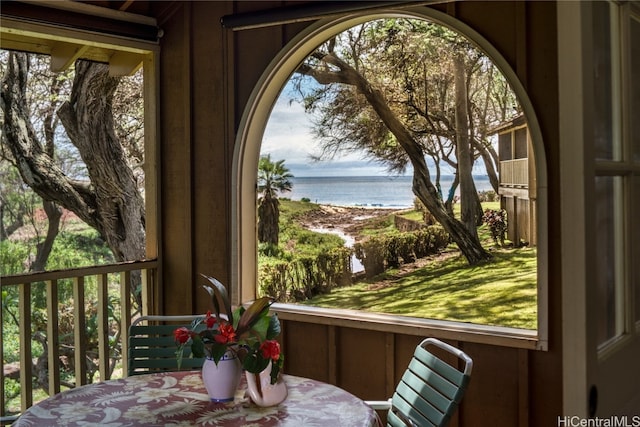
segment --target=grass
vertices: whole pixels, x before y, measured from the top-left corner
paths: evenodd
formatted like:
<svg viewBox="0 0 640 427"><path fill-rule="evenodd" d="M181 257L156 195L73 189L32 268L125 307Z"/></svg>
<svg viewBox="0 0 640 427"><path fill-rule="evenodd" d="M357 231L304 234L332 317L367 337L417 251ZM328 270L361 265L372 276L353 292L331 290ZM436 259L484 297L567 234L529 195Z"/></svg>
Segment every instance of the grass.
<svg viewBox="0 0 640 427"><path fill-rule="evenodd" d="M401 276L396 270L390 270L370 281L359 282L352 286L335 289L329 294L318 296L304 303L313 306L344 309L350 309L415 317L457 321L529 329L536 329L537 310L536 297L536 250L531 248L496 251L494 261L478 266L469 266L461 255L437 258L423 267Z"/></svg>
<svg viewBox="0 0 640 427"><path fill-rule="evenodd" d="M423 266L409 271L390 270L370 280L356 283L352 286L334 289L330 294L319 295L303 304L328 308L347 309L425 318L529 329L537 329L537 253L535 248L495 248L487 226L482 226L477 229L484 248L489 248L494 256L493 260L477 266L469 266L454 244L450 245L445 256L434 257ZM372 219L362 232L365 236L393 232L392 215ZM285 204L287 222L295 223L295 216L318 205L290 202ZM420 212L408 211L402 215L415 220L421 220ZM483 203L483 209L499 209L499 203Z"/></svg>

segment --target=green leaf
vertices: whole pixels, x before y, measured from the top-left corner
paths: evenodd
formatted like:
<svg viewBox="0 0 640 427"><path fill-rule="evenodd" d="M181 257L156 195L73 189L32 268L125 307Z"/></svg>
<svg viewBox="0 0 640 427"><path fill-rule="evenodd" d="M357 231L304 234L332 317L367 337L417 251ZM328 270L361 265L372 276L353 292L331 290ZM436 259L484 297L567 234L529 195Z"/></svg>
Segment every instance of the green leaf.
<svg viewBox="0 0 640 427"><path fill-rule="evenodd" d="M260 356L258 352L254 351L246 356L243 362L243 369L249 372L257 374L261 372L266 369L269 363L269 359L265 359Z"/></svg>
<svg viewBox="0 0 640 427"><path fill-rule="evenodd" d="M270 340L274 339L280 335L281 331L281 327L278 316L274 313L269 319L269 323L266 335L266 340Z"/></svg>
<svg viewBox="0 0 640 427"><path fill-rule="evenodd" d="M200 358L204 357L204 343L202 339L201 340L199 336L195 336L193 339L192 346L191 344L192 357Z"/></svg>
<svg viewBox="0 0 640 427"><path fill-rule="evenodd" d="M263 316L267 317L269 308L273 301L270 297L263 297L253 302L243 313L242 312L236 331L238 335L242 335L253 327Z"/></svg>
<svg viewBox="0 0 640 427"><path fill-rule="evenodd" d="M180 370L181 368L182 361L183 357L184 344L180 344L182 345L179 345L178 349L175 354L176 356L177 365L177 369Z"/></svg>
<svg viewBox="0 0 640 427"><path fill-rule="evenodd" d="M212 345L211 350L211 357L214 361L216 365L217 365L220 360L228 349L228 347L227 346L218 344L219 345Z"/></svg>
<svg viewBox="0 0 640 427"><path fill-rule="evenodd" d="M270 383L273 384L277 383L278 376L283 366L284 362L284 355L281 353L278 360L272 364L271 373L271 379Z"/></svg>

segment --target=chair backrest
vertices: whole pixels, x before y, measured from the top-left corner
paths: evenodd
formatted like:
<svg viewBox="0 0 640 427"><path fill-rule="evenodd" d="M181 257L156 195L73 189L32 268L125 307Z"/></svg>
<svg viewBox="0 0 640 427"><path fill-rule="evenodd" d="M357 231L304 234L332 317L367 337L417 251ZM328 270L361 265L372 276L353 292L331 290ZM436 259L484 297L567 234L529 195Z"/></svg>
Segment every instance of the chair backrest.
<svg viewBox="0 0 640 427"><path fill-rule="evenodd" d="M200 316L141 316L133 322L129 330L128 367L128 376L160 371L178 371L176 352L178 349L173 332L177 328L182 326L191 327L191 323ZM180 370L191 370L201 368L204 360L203 358L191 358L191 351L190 346L185 346Z"/></svg>
<svg viewBox="0 0 640 427"><path fill-rule="evenodd" d="M388 426L397 427L411 426L428 427L435 426L439 427L447 425L452 415L458 406L468 386L473 365L472 359L462 351L438 340L433 338L427 338L417 346L412 359L399 384L391 400L391 408L388 412L387 417ZM464 362L464 367L460 370L442 360L430 351L428 346L434 346L452 354Z"/></svg>

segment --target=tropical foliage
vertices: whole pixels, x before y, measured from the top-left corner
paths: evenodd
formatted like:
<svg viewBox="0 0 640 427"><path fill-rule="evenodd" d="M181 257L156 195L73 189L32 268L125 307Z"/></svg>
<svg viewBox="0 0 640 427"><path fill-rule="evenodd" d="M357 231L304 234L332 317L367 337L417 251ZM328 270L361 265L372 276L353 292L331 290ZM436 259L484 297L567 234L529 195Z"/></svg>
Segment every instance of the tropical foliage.
<svg viewBox="0 0 640 427"><path fill-rule="evenodd" d="M206 357L212 359L217 365L227 351L231 351L237 354L242 363L243 370L256 374L263 372L271 362L271 383L275 384L284 362L284 356L276 339L281 330L277 315L269 315L269 308L274 301L269 297L263 297L256 300L247 307L241 306L232 311L226 288L217 279L203 275L212 285L203 287L210 294L215 311L212 315L210 310L206 315L194 321L191 328L180 327L173 332L178 345L177 356L178 369L180 367L185 346L190 345L191 353L194 357Z"/></svg>
<svg viewBox="0 0 640 427"><path fill-rule="evenodd" d="M279 236L279 202L277 196L279 192L286 192L291 190L292 184L290 180L293 176L284 165L284 160L272 161L270 155L265 155L260 158L258 166L258 192L261 196L258 201L258 242L277 245Z"/></svg>

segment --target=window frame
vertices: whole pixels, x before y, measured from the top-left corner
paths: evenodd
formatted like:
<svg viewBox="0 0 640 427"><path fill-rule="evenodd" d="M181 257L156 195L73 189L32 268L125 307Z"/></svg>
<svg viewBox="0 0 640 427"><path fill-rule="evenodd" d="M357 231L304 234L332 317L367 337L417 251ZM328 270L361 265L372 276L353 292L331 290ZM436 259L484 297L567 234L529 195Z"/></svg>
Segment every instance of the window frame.
<svg viewBox="0 0 640 427"><path fill-rule="evenodd" d="M414 335L426 335L510 347L543 350L548 350L548 261L547 184L546 161L540 128L532 105L518 77L501 54L477 32L449 15L425 7L407 11L362 14L318 21L302 31L281 50L258 81L245 108L236 137L232 169L232 271L231 280L233 303L238 304L256 298L257 267L256 216L256 194L257 166L262 138L272 107L295 68L320 44L332 36L361 23L376 19L391 18L427 19L449 27L473 41L485 52L508 79L519 99L529 126L536 161L538 234L537 287L538 319L537 329L533 331L513 328L471 324L467 323L344 310L338 310L278 303L273 306L281 319L358 328L379 331L399 332Z"/></svg>
<svg viewBox="0 0 640 427"><path fill-rule="evenodd" d="M118 75L134 74L142 65L143 69L144 125L144 147L145 153L143 166L145 177L144 199L145 205L145 240L146 260L159 259L159 216L160 212L159 163L159 95L159 44L155 41L128 38L116 35L72 28L52 23L38 23L14 17L3 16L1 24L2 34L11 36L1 38L0 48L10 50L20 50L32 53L48 55L52 57L52 67L65 66L53 71L60 71L69 66L79 58L109 63L111 73ZM125 25L137 25L157 27L155 18L145 17L83 4L51 3L47 7L84 13L88 13L87 20L91 20L91 13L104 16ZM143 294L149 297L143 298L143 310L149 311L152 306L150 289L143 289Z"/></svg>
<svg viewBox="0 0 640 427"><path fill-rule="evenodd" d="M611 319L615 325L613 335L597 342L598 357L604 360L640 333L640 322L634 303L636 294L640 289L633 281L633 277L639 277L638 266L634 261L632 232L639 227L633 222L638 213L633 211L633 180L640 178L640 161L634 158L634 149L631 132L632 115L630 90L634 81L631 73L630 42L630 21L634 19L640 23L640 6L629 3L622 5L608 3L610 10L611 64L611 97L612 153L611 158L599 158L594 155L593 168L594 186L596 180L603 178L611 178L618 182L617 190L614 195L613 202L614 213L618 221L612 227L616 254L613 267L615 274L614 284L615 298ZM607 320L599 318L598 321Z"/></svg>

